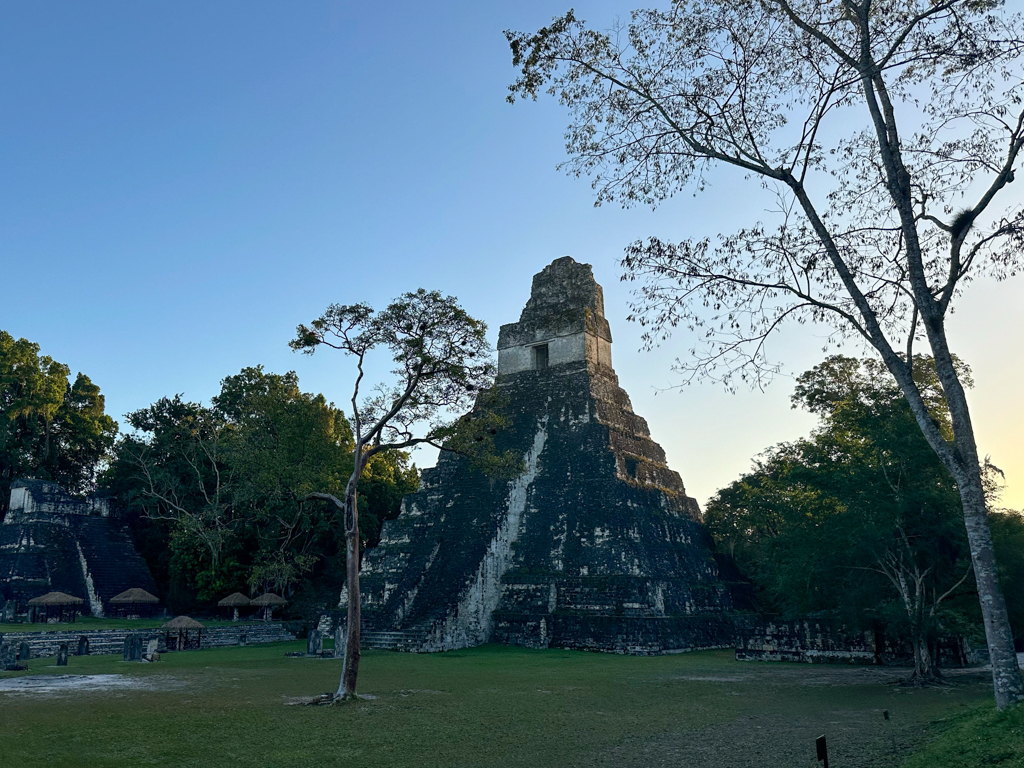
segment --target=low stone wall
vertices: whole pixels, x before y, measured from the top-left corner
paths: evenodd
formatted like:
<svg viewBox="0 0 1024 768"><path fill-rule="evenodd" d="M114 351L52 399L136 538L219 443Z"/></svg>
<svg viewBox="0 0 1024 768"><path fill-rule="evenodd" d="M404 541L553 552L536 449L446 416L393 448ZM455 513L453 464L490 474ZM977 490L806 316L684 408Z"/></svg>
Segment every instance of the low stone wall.
<svg viewBox="0 0 1024 768"><path fill-rule="evenodd" d="M89 655L123 654L125 636L136 631L142 635L144 644L151 639L158 639L158 652L166 652L165 642L166 632L158 628L141 629L91 630L80 631L68 630L45 632L18 632L0 633L0 645L19 645L23 642L28 643L33 658L55 656L61 643L67 643L70 655L76 655L80 636L89 637ZM287 630L281 622L253 623L203 629L200 648L211 648L235 646L243 644L240 640L244 631L246 645L291 641L295 639L295 635Z"/></svg>
<svg viewBox="0 0 1024 768"><path fill-rule="evenodd" d="M801 621L777 622L750 619L738 621L736 625L736 659L742 661L779 661L809 663L836 663L903 666L913 664L913 651L909 644L894 641L879 632L850 632L822 620L806 619ZM963 637L942 637L938 644L939 665L946 667L960 667L987 662L987 654L982 650L972 648Z"/></svg>

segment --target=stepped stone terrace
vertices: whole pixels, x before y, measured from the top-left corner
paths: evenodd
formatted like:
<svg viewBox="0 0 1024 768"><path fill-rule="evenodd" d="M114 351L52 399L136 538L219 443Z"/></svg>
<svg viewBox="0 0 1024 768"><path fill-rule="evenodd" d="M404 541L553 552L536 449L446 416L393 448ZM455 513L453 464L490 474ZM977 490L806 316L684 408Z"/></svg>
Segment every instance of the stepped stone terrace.
<svg viewBox="0 0 1024 768"><path fill-rule="evenodd" d="M0 527L0 608L7 619L27 612L28 601L49 592L62 592L84 599L88 613L100 618L117 612L117 606L111 604L111 599L133 588L156 594L157 588L145 562L135 549L123 524L111 516L107 499L95 496L79 500L72 497L57 484L39 480L18 480L12 483L9 510Z"/></svg>

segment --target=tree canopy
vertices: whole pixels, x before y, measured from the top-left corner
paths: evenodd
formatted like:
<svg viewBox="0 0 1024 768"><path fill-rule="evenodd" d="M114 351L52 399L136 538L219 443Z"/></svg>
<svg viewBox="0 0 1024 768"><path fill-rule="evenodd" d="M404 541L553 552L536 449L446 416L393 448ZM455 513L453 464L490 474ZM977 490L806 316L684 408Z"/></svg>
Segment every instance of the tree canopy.
<svg viewBox="0 0 1024 768"><path fill-rule="evenodd" d="M301 392L295 373L273 374L256 365L224 379L210 406L167 397L126 417L133 430L117 443L113 465L105 480L116 493L157 578L173 604L184 609L197 602L209 603L231 591L274 591L313 603L335 600L345 557L333 510L305 500L312 490L343 488L353 465L353 436L346 417L322 396ZM376 457L365 477L363 541L376 542L383 520L396 514L402 495L415 489L418 475L404 454L394 451Z"/></svg>
<svg viewBox="0 0 1024 768"><path fill-rule="evenodd" d="M964 598L974 594L970 555L956 482L925 441L901 392L878 361L834 356L799 377L792 402L820 416L820 425L809 438L775 446L758 459L752 471L717 493L708 504L705 518L716 539L759 588L764 608L785 616L825 613L850 628L887 628L891 636L913 642L920 677L934 675L930 648L941 632L975 634L978 603ZM921 391L932 392L935 420L948 430L948 415L943 413L933 361L920 356L914 366ZM960 376L969 380L970 372L963 368ZM1021 591L1015 583L1009 593Z"/></svg>
<svg viewBox="0 0 1024 768"><path fill-rule="evenodd" d="M41 354L39 345L24 339L15 340L9 333L0 330L0 513L6 512L11 481L19 477L32 477L57 482L73 493L85 493L94 489L97 472L115 439L118 429L116 421L105 413L103 396L99 388L82 372L70 381L70 367Z"/></svg>

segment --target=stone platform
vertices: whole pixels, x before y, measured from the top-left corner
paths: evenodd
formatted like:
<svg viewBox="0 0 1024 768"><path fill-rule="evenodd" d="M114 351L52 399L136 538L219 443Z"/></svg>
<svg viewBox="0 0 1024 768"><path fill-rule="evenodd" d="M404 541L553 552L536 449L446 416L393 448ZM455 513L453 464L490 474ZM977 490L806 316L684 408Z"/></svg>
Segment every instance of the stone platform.
<svg viewBox="0 0 1024 768"><path fill-rule="evenodd" d="M55 656L60 645L66 643L71 654L75 654L80 636L89 637L89 655L123 654L125 636L132 633L142 634L144 642L153 638L159 641L158 652L166 652L165 631L158 628L134 629L86 630L80 631L68 630L33 632L16 632L0 633L0 644L17 646L24 642L28 643L33 658ZM296 639L294 634L288 631L282 622L261 622L220 627L210 627L202 631L201 649L238 646L241 631L245 631L247 645L292 641Z"/></svg>

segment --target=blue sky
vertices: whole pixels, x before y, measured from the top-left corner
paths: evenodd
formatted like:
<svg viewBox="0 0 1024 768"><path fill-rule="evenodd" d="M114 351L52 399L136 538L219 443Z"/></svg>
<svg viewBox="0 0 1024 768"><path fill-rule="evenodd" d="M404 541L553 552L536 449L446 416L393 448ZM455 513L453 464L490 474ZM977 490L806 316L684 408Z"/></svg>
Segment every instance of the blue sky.
<svg viewBox="0 0 1024 768"><path fill-rule="evenodd" d="M781 378L767 391L730 395L709 384L655 394L674 382L670 362L688 348L684 338L655 353L639 353L639 330L626 323L628 292L618 281L617 261L627 243L648 235L675 238L734 230L737 211L763 208L756 186L722 173L700 197L681 195L655 211L594 208L589 183L559 173L566 115L552 100L508 105L503 98L514 75L502 29L534 30L570 6L561 0L526 0L514 3L0 2L0 328L42 344L43 352L94 378L115 418L174 392L203 401L217 392L221 378L257 362L274 371L298 370L303 387L344 402L349 373L342 357L292 355L287 346L296 325L320 314L329 302L385 304L394 295L423 286L454 295L496 335L499 324L517 319L534 273L563 254L592 264L605 292L619 378L699 502L749 467L751 457L771 444L806 433L814 421L788 407L792 380ZM1009 472L1008 503L1024 507L1024 458L1016 444L1024 426L1024 406L1019 405L1024 319L1019 281L970 289L952 331L979 382L973 400L982 449ZM821 340L804 328L778 338L774 348L793 373L819 361ZM576 13L602 27L631 8L618 1L575 2Z"/></svg>

